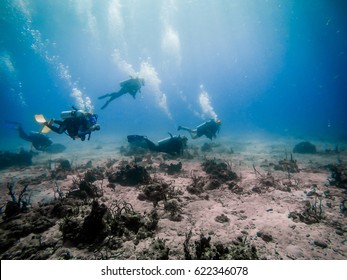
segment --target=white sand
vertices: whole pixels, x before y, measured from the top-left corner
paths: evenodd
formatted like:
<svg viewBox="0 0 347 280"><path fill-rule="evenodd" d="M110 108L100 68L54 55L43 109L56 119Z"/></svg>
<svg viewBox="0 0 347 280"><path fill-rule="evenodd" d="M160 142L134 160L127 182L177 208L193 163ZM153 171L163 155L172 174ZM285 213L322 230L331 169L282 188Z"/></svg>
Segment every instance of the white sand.
<svg viewBox="0 0 347 280"><path fill-rule="evenodd" d="M203 153L199 152L200 156L193 159L182 159L183 171L175 175L168 175L156 168L155 175L184 193L179 196L183 219L179 221L170 221L164 210L163 201L159 202L158 211L161 218L154 237L164 239L170 250L170 259L183 258L183 243L186 235L191 229L193 234L192 240L196 240L201 233L212 237L211 242L231 243L238 235L247 236L247 240L257 248L259 257L266 259L347 259L347 234L346 217L339 210L340 201L347 198L343 190L332 186L327 186L328 170L325 166L330 163L336 163L338 159L345 163L347 159L347 150L336 154L323 153L325 148L334 148L335 144L313 141L320 153L313 155L293 154L301 172L288 174L287 172L274 170L271 164L290 156L293 145L301 141L297 139L252 138L235 141L235 137L230 140L224 137L213 142L224 144L213 148L213 153ZM120 155L119 147L127 143L121 141L113 141L83 143L74 141L63 154L53 155L41 154L34 158L34 165L27 168L12 168L0 171L1 185L1 205L11 198L7 195L6 182L13 180L18 181L37 177L43 174L49 174L57 166L56 161L61 158L66 158L72 162L73 167L81 166L91 160L94 167L104 166L108 159L117 159L113 167L115 171L122 160L130 161L134 158ZM201 196L190 194L186 188L192 184L191 172L198 176L207 176L201 167L204 157L221 159L227 162L242 179L237 183L243 193L234 193L225 184L214 190L205 190ZM151 202L138 200L139 187L127 187L116 184L115 190L105 187L108 183L107 178L102 181L96 181L96 185L103 186L104 194L99 200L109 206L116 200L123 200L131 204L138 213L150 212L154 208ZM34 185L28 185L32 195L32 206L36 208L39 202L53 201L55 181L65 194L71 189L72 180L79 175L75 173L62 180L44 180ZM319 223L309 225L302 222L295 222L287 216L293 211L300 212L305 208L305 201L314 202L314 196L306 196L312 190L314 185L322 200L323 218ZM143 239L136 246L130 241L124 243L122 248L112 253L118 257L132 259L152 242L152 238ZM53 250L50 259L58 258L62 250L69 250L74 257L94 258L94 253L74 247L66 248L61 244L59 250ZM269 171L276 181L276 186L263 187L260 193L254 191L253 187L260 185L260 175L255 173L253 165L260 174L265 175ZM61 240L61 233L57 225L40 235L45 240ZM19 250L23 244L32 242L32 234L18 241L11 250ZM157 154L152 157L154 167L158 167L162 156ZM228 217L229 221L225 223L218 222L214 219L222 214ZM188 141L199 148L207 141L201 139L195 142ZM314 240L326 243L326 249L315 245ZM287 183L291 183L291 191L287 192L282 189ZM328 189L332 197L327 198L322 193ZM263 239L264 234L273 237L269 242ZM205 194L209 196L208 200L204 199ZM231 147L235 153L230 153ZM151 170L151 177L155 176ZM17 185L16 190L22 188ZM339 230L340 234L335 233Z"/></svg>

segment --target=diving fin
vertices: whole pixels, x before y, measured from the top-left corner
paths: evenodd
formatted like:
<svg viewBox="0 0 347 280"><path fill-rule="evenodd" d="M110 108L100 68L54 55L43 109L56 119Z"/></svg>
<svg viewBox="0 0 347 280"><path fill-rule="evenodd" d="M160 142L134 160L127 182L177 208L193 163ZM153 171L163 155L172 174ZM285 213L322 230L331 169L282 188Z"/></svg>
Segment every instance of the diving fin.
<svg viewBox="0 0 347 280"><path fill-rule="evenodd" d="M41 124L47 123L46 122L46 121L45 117L41 114L37 114L34 116L36 121L37 122ZM43 126L40 132L40 133L45 134L51 131L51 130L48 126L44 125Z"/></svg>
<svg viewBox="0 0 347 280"><path fill-rule="evenodd" d="M45 117L41 114L37 114L34 116L36 121L37 122L41 124L44 124L46 121Z"/></svg>
<svg viewBox="0 0 347 280"><path fill-rule="evenodd" d="M51 131L51 130L48 126L44 125L41 130L40 133L45 134Z"/></svg>

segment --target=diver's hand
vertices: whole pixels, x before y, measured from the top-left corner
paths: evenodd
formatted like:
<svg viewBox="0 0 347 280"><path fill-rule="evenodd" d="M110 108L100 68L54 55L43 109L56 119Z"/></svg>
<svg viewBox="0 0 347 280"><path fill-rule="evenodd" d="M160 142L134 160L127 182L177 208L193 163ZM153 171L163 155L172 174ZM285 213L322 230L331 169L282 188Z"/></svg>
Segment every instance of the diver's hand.
<svg viewBox="0 0 347 280"><path fill-rule="evenodd" d="M90 127L90 129L91 131L100 130L100 125L98 124L96 124Z"/></svg>

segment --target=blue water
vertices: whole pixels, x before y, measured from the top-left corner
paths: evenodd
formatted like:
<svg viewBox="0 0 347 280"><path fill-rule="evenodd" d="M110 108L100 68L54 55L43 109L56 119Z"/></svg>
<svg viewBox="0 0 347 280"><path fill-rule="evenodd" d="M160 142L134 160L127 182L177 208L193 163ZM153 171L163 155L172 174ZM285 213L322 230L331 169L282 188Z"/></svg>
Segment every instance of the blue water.
<svg viewBox="0 0 347 280"><path fill-rule="evenodd" d="M12 139L17 139L16 132L3 125L5 120L19 121L28 130L40 130L39 126L34 120L34 114L41 113L47 117L59 119L60 113L74 106L92 110L99 115L100 131L93 134L91 141L97 141L106 136L126 139L126 134L143 134L155 139L170 132L175 133L178 125L195 126L212 117L219 117L222 121L221 135L237 138L238 132L260 131L287 136L326 138L340 140L347 138L347 16L347 0L299 0L293 1L271 0L151 0L73 0L69 1L51 0L0 0L0 140L2 147L18 147ZM99 109L105 103L96 97L119 89L119 83L133 74L145 77L146 84L135 100L129 95L125 95L114 101L104 110ZM51 135L59 142L65 135Z"/></svg>

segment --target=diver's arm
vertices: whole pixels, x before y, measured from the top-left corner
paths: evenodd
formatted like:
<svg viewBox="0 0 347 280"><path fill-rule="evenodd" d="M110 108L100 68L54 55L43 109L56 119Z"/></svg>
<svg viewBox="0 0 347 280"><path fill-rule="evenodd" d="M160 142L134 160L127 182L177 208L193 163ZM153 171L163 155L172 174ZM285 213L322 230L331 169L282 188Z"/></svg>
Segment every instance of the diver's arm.
<svg viewBox="0 0 347 280"><path fill-rule="evenodd" d="M220 125L217 129L216 134L219 134L220 132Z"/></svg>
<svg viewBox="0 0 347 280"><path fill-rule="evenodd" d="M135 100L136 98L136 96L137 90L132 90L134 89L130 90L129 89L129 93Z"/></svg>
<svg viewBox="0 0 347 280"><path fill-rule="evenodd" d="M187 131L189 132L192 139L196 139L200 137L198 133L198 130L196 129L191 129Z"/></svg>
<svg viewBox="0 0 347 280"><path fill-rule="evenodd" d="M191 137L192 139L196 139L199 138L196 132L195 134L192 132L190 132Z"/></svg>
<svg viewBox="0 0 347 280"><path fill-rule="evenodd" d="M100 125L98 124L96 124L90 127L86 130L82 131L84 130L80 129L84 127L81 125L78 131L78 135L81 139L88 134L89 134L88 141L90 138L91 132L95 131L96 130L100 130Z"/></svg>
<svg viewBox="0 0 347 280"><path fill-rule="evenodd" d="M213 136L211 137L213 138L217 138L217 134L218 134L220 130L220 125L219 127L216 123L215 126L212 128L211 126L211 131Z"/></svg>
<svg viewBox="0 0 347 280"><path fill-rule="evenodd" d="M85 140L85 136L88 134L89 134L88 139L89 141L90 137L91 131L90 129L84 130L86 131L81 130L82 125L79 129L77 134L79 138L83 141Z"/></svg>
<svg viewBox="0 0 347 280"><path fill-rule="evenodd" d="M136 84L135 86L136 88L136 92L140 92L141 94L141 84L139 80L137 79L135 80Z"/></svg>

